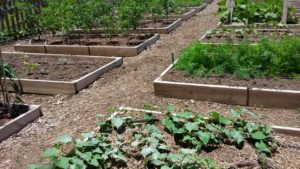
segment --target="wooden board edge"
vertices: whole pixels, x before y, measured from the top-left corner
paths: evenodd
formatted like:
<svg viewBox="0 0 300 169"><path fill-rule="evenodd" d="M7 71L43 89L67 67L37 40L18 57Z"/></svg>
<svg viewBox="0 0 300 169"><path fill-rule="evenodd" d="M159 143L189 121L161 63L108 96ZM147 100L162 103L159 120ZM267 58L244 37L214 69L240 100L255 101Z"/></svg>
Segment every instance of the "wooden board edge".
<svg viewBox="0 0 300 169"><path fill-rule="evenodd" d="M0 127L0 142L4 140L14 134L21 130L27 125L33 121L37 118L43 115L41 109L41 107L37 105L30 105L30 110L27 112L10 121L4 125Z"/></svg>
<svg viewBox="0 0 300 169"><path fill-rule="evenodd" d="M75 86L76 90L76 94L77 93L89 86L89 85L93 83L97 80L98 80L100 76L117 67L121 66L123 63L123 58L119 57L117 58L116 58L111 62L92 72L79 79L74 81Z"/></svg>

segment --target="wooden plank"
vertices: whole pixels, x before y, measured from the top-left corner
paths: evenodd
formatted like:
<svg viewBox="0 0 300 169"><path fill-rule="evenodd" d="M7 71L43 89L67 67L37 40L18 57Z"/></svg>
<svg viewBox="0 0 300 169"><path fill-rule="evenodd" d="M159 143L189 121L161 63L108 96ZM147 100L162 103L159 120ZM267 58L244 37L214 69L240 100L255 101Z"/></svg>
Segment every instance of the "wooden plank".
<svg viewBox="0 0 300 169"><path fill-rule="evenodd" d="M153 44L160 39L160 35L159 34L155 34L154 36L149 39L148 39L144 42L141 44L137 46L137 54L141 53L143 51Z"/></svg>
<svg viewBox="0 0 300 169"><path fill-rule="evenodd" d="M288 0L283 0L283 9L281 22L285 24L286 24L287 20L288 12Z"/></svg>
<svg viewBox="0 0 300 169"><path fill-rule="evenodd" d="M41 116L42 116L42 114L40 106L35 105L31 105L29 111L23 114L12 120L4 125L0 127L0 142L7 138L13 134L21 130L28 124L33 121L37 118Z"/></svg>
<svg viewBox="0 0 300 169"><path fill-rule="evenodd" d="M300 137L300 128L289 127L279 126L272 126L272 129L277 133L288 135L293 136Z"/></svg>
<svg viewBox="0 0 300 169"><path fill-rule="evenodd" d="M195 9L196 13L198 13L205 9L207 6L207 4L205 3L197 7L189 7L189 9Z"/></svg>
<svg viewBox="0 0 300 169"><path fill-rule="evenodd" d="M90 55L89 48L88 46L71 45L45 45L45 53L56 54L63 54L80 55Z"/></svg>
<svg viewBox="0 0 300 169"><path fill-rule="evenodd" d="M299 108L300 106L300 91L290 90L284 90L266 89L254 88L250 88L249 91L249 106L259 106L277 108L285 108L290 109Z"/></svg>
<svg viewBox="0 0 300 169"><path fill-rule="evenodd" d="M232 87L217 85L208 85L202 84L184 83L178 82L160 81L160 80L154 82L154 91L156 96L161 96L173 98L186 99L192 99L196 100L214 102L227 104L238 105L247 105L247 88L245 87Z"/></svg>
<svg viewBox="0 0 300 169"><path fill-rule="evenodd" d="M113 69L122 65L123 63L123 58L117 57L108 57L114 59L113 61L92 72L79 79L75 81L74 81L76 88L76 92L78 92L84 89L88 86L93 83L97 80L98 80L100 76Z"/></svg>
<svg viewBox="0 0 300 169"><path fill-rule="evenodd" d="M190 19L192 17L196 15L196 10L194 9L191 10L185 13L180 15L181 14L177 15L170 15L166 17L168 18L180 18L183 20L181 21L186 21Z"/></svg>
<svg viewBox="0 0 300 169"><path fill-rule="evenodd" d="M15 44L14 46L14 50L16 51L20 51L30 53L46 53L46 50L44 45L29 45L19 44Z"/></svg>
<svg viewBox="0 0 300 169"><path fill-rule="evenodd" d="M74 83L62 81L43 80L23 79L14 79L16 82L20 84L22 92L24 93L35 94L45 94L49 95L64 94L74 94L76 93L76 89Z"/></svg>

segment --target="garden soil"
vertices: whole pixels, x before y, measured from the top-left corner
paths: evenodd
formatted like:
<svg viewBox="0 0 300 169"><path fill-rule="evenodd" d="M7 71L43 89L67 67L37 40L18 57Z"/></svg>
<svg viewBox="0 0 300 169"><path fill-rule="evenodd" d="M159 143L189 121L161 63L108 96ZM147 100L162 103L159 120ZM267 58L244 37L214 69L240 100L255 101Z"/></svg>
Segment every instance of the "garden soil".
<svg viewBox="0 0 300 169"><path fill-rule="evenodd" d="M23 99L26 103L33 104L41 104L44 116L36 120L21 131L4 141L0 143L0 169L26 169L30 163L45 163L49 162L41 157L41 153L46 149L55 143L55 139L59 136L64 134L68 134L74 137L78 137L78 133L88 131L95 130L97 121L96 114L107 114L107 109L117 106L122 106L138 108L143 108L144 104L151 105L155 105L157 110L163 110L166 104L170 104L176 106L177 110L188 110L199 113L206 114L212 111L220 111L227 116L229 108L240 108L235 106L189 100L169 99L154 96L153 87L153 82L168 66L171 62L171 54L174 53L177 55L179 51L187 47L193 42L200 38L206 31L217 26L219 18L214 15L217 10L216 0L204 10L186 22L178 29L169 35L162 35L161 40L138 56L124 59L124 64L119 68L113 70L103 76L90 87L76 95L70 96L60 95L52 96L30 95L25 95ZM269 161L270 165L280 168L299 168L300 162L300 139L280 135L275 136L283 144L280 148L278 153ZM218 164L226 168L237 166L240 162L256 162L256 157L254 153L251 149L247 148L241 151L231 147L223 147L223 148L204 155L215 158ZM293 125L299 126L300 122L300 110L269 109L259 108L247 108L250 110L260 114L260 118L270 118L277 119L277 123L283 120L288 121ZM6 46L6 50L11 50L11 47Z"/></svg>
<svg viewBox="0 0 300 169"><path fill-rule="evenodd" d="M17 74L19 78L46 80L67 81L76 80L92 72L113 61L115 59L104 58L98 57L100 58L95 58L73 57L55 57L27 55L22 56L18 55L5 54L3 59L7 63L16 69ZM29 67L35 65L31 68Z"/></svg>

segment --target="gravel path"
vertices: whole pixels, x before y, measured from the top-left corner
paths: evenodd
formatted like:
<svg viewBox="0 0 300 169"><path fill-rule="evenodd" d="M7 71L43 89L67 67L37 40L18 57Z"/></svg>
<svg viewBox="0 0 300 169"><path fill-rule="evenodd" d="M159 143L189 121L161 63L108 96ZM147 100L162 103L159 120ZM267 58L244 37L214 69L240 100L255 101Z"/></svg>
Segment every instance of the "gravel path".
<svg viewBox="0 0 300 169"><path fill-rule="evenodd" d="M215 110L224 112L233 106L204 102L173 99L167 99L154 96L152 81L172 62L170 57L172 52L176 54L182 49L199 38L209 29L217 26L219 18L214 15L217 8L215 1L202 12L184 24L176 31L169 35L162 35L161 40L146 51L136 57L129 58L125 58L123 66L106 74L95 83L87 89L74 96L47 96L25 95L24 100L28 103L41 104L45 115L26 127L20 132L0 143L0 168L18 169L27 168L29 163L35 163L48 162L41 158L41 153L47 148L52 145L57 137L64 134L69 134L76 137L78 133L95 129L96 115L106 113L108 108L115 106L128 106L136 108L141 108L146 104L156 105L158 109L162 109L166 104L174 104L178 109L185 110L190 110L205 113ZM294 121L298 119L299 123L299 111L295 110L265 109L259 108L249 108L254 111L265 113L265 116L274 116L282 114ZM296 156L290 160L300 159L300 155ZM284 161L289 165L289 159Z"/></svg>

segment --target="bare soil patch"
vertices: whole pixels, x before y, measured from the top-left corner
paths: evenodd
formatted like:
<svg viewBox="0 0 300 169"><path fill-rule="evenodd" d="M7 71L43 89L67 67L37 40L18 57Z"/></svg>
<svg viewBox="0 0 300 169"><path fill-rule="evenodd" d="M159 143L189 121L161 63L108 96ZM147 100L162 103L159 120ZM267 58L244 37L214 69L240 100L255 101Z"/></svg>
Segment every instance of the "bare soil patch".
<svg viewBox="0 0 300 169"><path fill-rule="evenodd" d="M270 78L252 78L248 80L243 80L233 75L227 74L219 76L203 77L196 77L189 75L183 71L177 70L173 67L163 78L164 80L178 82L194 83L203 84L225 85L230 86L246 87L257 88L281 89L295 90L299 90L300 88L300 79L280 78L268 77Z"/></svg>
<svg viewBox="0 0 300 169"><path fill-rule="evenodd" d="M53 57L42 55L44 56L32 55L28 55L24 54L23 56L10 54L4 54L4 61L16 69L18 78L36 79L43 80L49 80L68 81L77 79L87 74L92 72L105 65L112 61L112 59L106 58L94 58L72 57ZM35 63L37 65L32 69L28 68Z"/></svg>

